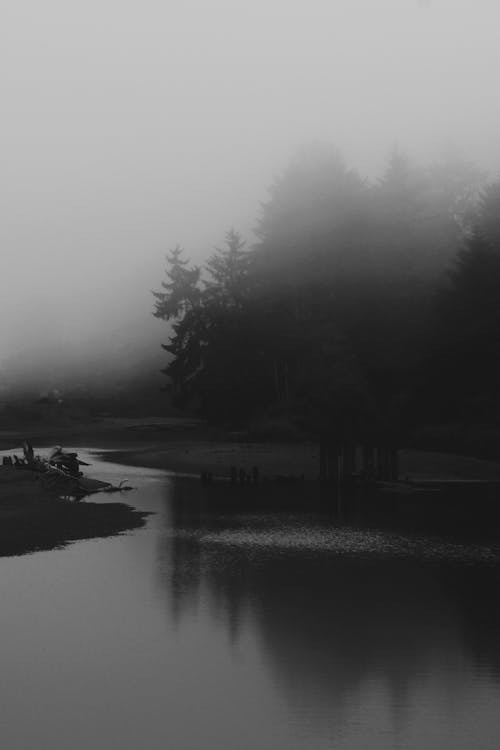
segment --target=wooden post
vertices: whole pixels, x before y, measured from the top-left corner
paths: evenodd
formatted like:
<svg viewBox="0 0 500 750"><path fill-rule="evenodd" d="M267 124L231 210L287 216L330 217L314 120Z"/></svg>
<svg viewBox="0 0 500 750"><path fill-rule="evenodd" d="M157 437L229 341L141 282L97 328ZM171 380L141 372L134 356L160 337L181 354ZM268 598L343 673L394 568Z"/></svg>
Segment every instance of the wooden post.
<svg viewBox="0 0 500 750"><path fill-rule="evenodd" d="M392 447L390 450L390 469L391 475L390 477L392 481L398 481L399 477L398 451Z"/></svg>
<svg viewBox="0 0 500 750"><path fill-rule="evenodd" d="M350 442L346 442L343 446L342 452L343 458L343 472L344 478L350 478L354 472L355 458L355 446Z"/></svg>
<svg viewBox="0 0 500 750"><path fill-rule="evenodd" d="M320 439L320 458L319 477L321 481L326 481L328 476L327 457L327 442L325 436L321 434Z"/></svg>
<svg viewBox="0 0 500 750"><path fill-rule="evenodd" d="M327 472L329 481L338 483L341 478L341 467L339 463L339 456L340 454L339 445L329 442L327 449Z"/></svg>

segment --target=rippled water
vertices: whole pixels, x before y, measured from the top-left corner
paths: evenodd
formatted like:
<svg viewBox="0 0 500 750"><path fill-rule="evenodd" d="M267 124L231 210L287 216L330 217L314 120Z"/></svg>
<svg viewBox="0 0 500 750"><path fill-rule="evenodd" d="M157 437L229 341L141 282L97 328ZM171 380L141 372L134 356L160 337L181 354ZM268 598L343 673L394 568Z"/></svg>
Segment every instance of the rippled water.
<svg viewBox="0 0 500 750"><path fill-rule="evenodd" d="M411 534L329 511L297 512L280 499L279 510L264 513L251 494L241 495L241 488L225 488L221 503L216 490L154 470L124 468L92 457L92 474L113 481L128 477L138 490L125 499L141 509L154 511L145 528L120 537L74 543L65 549L0 560L1 748L94 749L296 749L497 748L500 725L500 555L497 545L448 540L427 534Z"/></svg>

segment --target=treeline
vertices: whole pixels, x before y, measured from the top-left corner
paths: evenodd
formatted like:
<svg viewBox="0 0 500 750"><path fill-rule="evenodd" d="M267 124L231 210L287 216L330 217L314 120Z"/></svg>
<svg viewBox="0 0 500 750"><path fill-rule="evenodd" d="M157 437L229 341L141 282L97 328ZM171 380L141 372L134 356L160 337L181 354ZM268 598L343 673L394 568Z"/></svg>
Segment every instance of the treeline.
<svg viewBox="0 0 500 750"><path fill-rule="evenodd" d="M170 252L161 291L155 293L155 316L170 322L169 360L165 369L176 405L197 409L212 422L238 426L264 418L281 420L308 432L327 433L334 439L410 435L419 425L497 424L500 417L500 400L497 393L500 371L500 340L497 335L500 312L500 183L485 185L483 175L474 166L453 157L425 168L412 165L400 151L392 152L384 175L372 184L347 167L335 148L316 145L303 149L272 186L269 200L261 206L256 243L249 249L234 229L227 233L225 246L215 251L203 268L192 266L179 246Z"/></svg>

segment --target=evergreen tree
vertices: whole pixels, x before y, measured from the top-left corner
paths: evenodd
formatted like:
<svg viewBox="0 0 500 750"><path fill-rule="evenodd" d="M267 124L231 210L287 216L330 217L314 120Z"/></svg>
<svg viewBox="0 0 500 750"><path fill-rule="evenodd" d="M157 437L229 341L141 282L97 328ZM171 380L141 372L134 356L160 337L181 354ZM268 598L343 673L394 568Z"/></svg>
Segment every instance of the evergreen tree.
<svg viewBox="0 0 500 750"><path fill-rule="evenodd" d="M170 342L163 347L171 356L168 364L164 371L171 379L176 403L180 405L198 405L202 413L212 421L234 423L242 420L261 405L270 401L265 392L270 390L271 379L262 365L261 329L258 320L258 309L250 294L250 272L251 254L246 250L244 241L234 229L227 232L225 248L217 249L206 263L204 280L198 267L190 268L180 248L175 248L167 258L166 280L162 284L163 291L153 293L156 299L154 316L172 323Z"/></svg>
<svg viewBox="0 0 500 750"><path fill-rule="evenodd" d="M222 249L216 248L215 252L205 264L210 278L206 281L205 296L212 304L217 304L226 311L241 309L248 298L249 290L249 271L251 260L251 255L245 248L245 243L240 234L231 228L226 235L226 247Z"/></svg>
<svg viewBox="0 0 500 750"><path fill-rule="evenodd" d="M169 321L178 318L199 305L201 293L199 287L200 271L198 267L189 268L187 259L183 257L184 250L178 244L166 257L167 266L166 273L167 280L162 282L161 286L164 291L152 293L156 299L154 315L158 318Z"/></svg>
<svg viewBox="0 0 500 750"><path fill-rule="evenodd" d="M481 195L478 208L478 223L486 239L497 247L500 247L500 179L486 186Z"/></svg>
<svg viewBox="0 0 500 750"><path fill-rule="evenodd" d="M449 285L440 292L435 318L430 360L427 372L427 388L430 410L439 409L440 416L446 420L460 420L470 423L497 421L500 417L500 398L498 394L498 383L500 379L500 340L497 333L500 328L500 245L492 244L478 225L466 240L449 275Z"/></svg>
<svg viewBox="0 0 500 750"><path fill-rule="evenodd" d="M474 196L473 172L457 162L435 165L430 169L415 168L400 151L393 151L383 178L372 187L344 165L336 150L316 145L303 151L274 184L269 201L263 206L256 244L250 251L234 229L227 233L224 246L215 250L202 270L190 266L178 247L168 255L167 276L156 298L155 315L172 324L171 340L164 348L172 355L166 370L183 402L196 399L205 417L228 424L240 423L273 409L312 431L360 438L370 432L382 432L398 422L398 405L409 400L422 375L424 345L434 323L435 335L434 363L439 361L448 378L461 350L476 345L474 359L498 373L492 338L485 335L498 313L494 290L498 280L495 245L484 231L471 237L458 259L447 296L442 294L439 318L430 318L435 291L460 236L469 225ZM479 214L491 235L496 218L497 190L486 192Z"/></svg>
<svg viewBox="0 0 500 750"><path fill-rule="evenodd" d="M337 150L328 145L313 143L302 150L272 186L270 200L262 205L261 216L257 227L256 264L262 276L273 289L302 287L306 283L323 279L326 272L339 277L353 268L366 245L365 229L368 193L367 186L355 171L347 169Z"/></svg>
<svg viewBox="0 0 500 750"><path fill-rule="evenodd" d="M207 323L207 335L204 353L204 365L199 384L202 395L205 414L214 421L240 422L269 402L270 381L263 359L263 331L251 273L253 254L246 250L244 241L239 233L232 229L226 234L225 248L217 248L206 264L207 275L202 300Z"/></svg>
<svg viewBox="0 0 500 750"><path fill-rule="evenodd" d="M202 351L204 335L204 321L202 305L202 293L199 286L201 270L197 267L190 268L181 248L177 245L167 256L166 280L162 282L162 291L153 293L156 300L155 305L154 316L171 323L172 331L169 343L162 346L171 356L167 365L163 371L171 380L171 388L176 406L186 406L193 391L193 382L202 365Z"/></svg>

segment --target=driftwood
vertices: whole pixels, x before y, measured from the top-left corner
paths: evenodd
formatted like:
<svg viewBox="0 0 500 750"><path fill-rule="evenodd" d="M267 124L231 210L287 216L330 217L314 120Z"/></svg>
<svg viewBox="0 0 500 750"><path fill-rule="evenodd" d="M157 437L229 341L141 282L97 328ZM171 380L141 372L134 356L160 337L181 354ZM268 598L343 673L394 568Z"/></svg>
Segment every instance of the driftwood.
<svg viewBox="0 0 500 750"><path fill-rule="evenodd" d="M117 486L108 482L84 476L78 467L90 465L78 459L77 453L64 453L59 446L50 453L48 458L36 456L30 443L26 440L23 445L24 458L22 459L14 455L14 460L10 457L4 457L3 464L14 465L18 468L33 471L40 475L41 485L48 491L55 492L61 497L78 500L88 495L98 493L112 493L130 491L132 487L125 484L128 480L122 480Z"/></svg>

